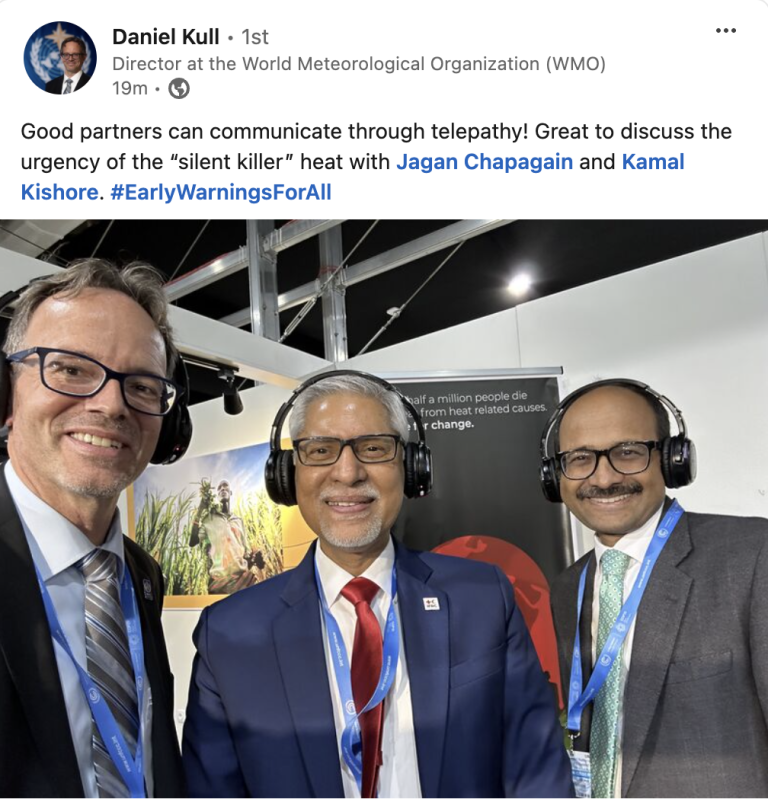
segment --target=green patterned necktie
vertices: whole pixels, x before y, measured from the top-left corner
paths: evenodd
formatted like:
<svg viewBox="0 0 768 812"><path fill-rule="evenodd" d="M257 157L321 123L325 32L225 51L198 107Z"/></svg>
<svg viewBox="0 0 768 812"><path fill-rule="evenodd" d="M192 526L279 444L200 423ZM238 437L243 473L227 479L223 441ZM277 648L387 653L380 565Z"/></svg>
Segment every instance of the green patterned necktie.
<svg viewBox="0 0 768 812"><path fill-rule="evenodd" d="M610 798L614 796L614 784L618 739L618 717L621 700L620 688L623 644L604 683L595 700L590 739L592 769L592 795L596 798ZM606 551L601 558L602 576L599 598L599 620L596 652L598 657L619 614L623 601L624 578L631 559L621 551L612 549Z"/></svg>

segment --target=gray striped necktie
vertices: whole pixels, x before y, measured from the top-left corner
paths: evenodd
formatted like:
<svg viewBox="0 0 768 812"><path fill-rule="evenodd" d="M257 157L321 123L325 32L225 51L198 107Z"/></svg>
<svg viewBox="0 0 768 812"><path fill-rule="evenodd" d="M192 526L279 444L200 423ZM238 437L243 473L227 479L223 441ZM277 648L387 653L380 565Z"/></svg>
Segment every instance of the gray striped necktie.
<svg viewBox="0 0 768 812"><path fill-rule="evenodd" d="M105 699L129 748L131 756L135 756L139 726L137 694L134 674L129 649L123 612L120 604L116 556L107 551L96 549L84 557L77 565L86 580L85 610L87 671ZM129 791L103 743L102 738L94 721L92 725L93 758L99 797L129 797Z"/></svg>
<svg viewBox="0 0 768 812"><path fill-rule="evenodd" d="M63 92L63 96L72 92L72 80L73 79L70 78L66 79L66 86Z"/></svg>

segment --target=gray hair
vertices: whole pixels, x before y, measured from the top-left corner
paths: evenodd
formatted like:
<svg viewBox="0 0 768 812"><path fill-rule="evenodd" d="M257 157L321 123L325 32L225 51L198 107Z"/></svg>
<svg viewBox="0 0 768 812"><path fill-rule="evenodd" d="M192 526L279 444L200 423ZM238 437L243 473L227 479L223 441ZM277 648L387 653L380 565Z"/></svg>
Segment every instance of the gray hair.
<svg viewBox="0 0 768 812"><path fill-rule="evenodd" d="M300 437L304 430L307 410L311 403L321 398L338 394L352 393L373 399L381 403L387 412L392 431L400 436L405 444L409 440L409 414L398 393L387 389L375 381L352 374L326 378L314 384L301 393L295 402L290 415L289 424L290 435L292 440Z"/></svg>
<svg viewBox="0 0 768 812"><path fill-rule="evenodd" d="M158 270L143 262L133 262L121 268L103 259L86 259L74 263L64 271L34 281L27 287L17 301L6 335L3 351L9 355L24 349L25 337L33 313L48 297L73 298L89 288L113 290L127 295L143 308L153 320L164 341L166 353L166 374L171 376L180 355L173 342L172 328L169 321L168 306L163 287L163 280Z"/></svg>

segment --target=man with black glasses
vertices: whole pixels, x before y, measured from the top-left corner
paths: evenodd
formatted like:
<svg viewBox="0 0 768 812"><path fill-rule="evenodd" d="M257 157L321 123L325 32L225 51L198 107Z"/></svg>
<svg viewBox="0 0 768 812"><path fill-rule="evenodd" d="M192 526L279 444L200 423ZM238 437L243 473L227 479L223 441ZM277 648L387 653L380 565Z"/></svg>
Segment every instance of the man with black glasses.
<svg viewBox="0 0 768 812"><path fill-rule="evenodd" d="M73 36L65 39L62 43L60 51L60 57L63 70L63 74L46 83L45 92L62 95L73 93L85 86L91 77L83 71L83 66L87 56L86 44L82 38Z"/></svg>
<svg viewBox="0 0 768 812"><path fill-rule="evenodd" d="M572 791L567 759L551 695L508 580L499 569L477 562L413 551L393 542L391 532L405 496L426 496L431 486L431 467L421 425L419 443L409 441L409 419L420 422L412 406L388 383L364 374L336 372L308 381L279 412L272 430L272 451L264 474L269 494L282 505L296 504L318 539L296 569L240 592L205 610L194 636L198 651L193 669L183 748L190 795L208 797L568 797ZM290 404L293 451L280 451L281 428Z"/></svg>
<svg viewBox="0 0 768 812"><path fill-rule="evenodd" d="M572 759L579 794L594 797L767 797L768 789L768 520L688 513L666 496L666 489L690 484L695 475L695 452L680 413L669 400L638 381L610 380L579 389L562 403L543 436L542 483L550 501L563 501L572 513L595 534L595 548L555 580L551 595L564 684L569 687L567 728L573 739ZM671 437L666 408L676 416L679 433ZM556 437L555 454L547 456L548 435Z"/></svg>
<svg viewBox="0 0 768 812"><path fill-rule="evenodd" d="M9 461L0 472L0 673L0 797L166 797L184 794L180 761L172 716L173 688L160 620L163 592L162 574L154 560L122 534L117 504L121 491L135 480L150 462L171 462L183 453L191 434L182 383L171 377L179 357L172 340L163 290L157 275L145 266L129 266L121 272L102 261L88 260L58 274L34 281L19 298L6 336L0 383L0 408L8 431Z"/></svg>

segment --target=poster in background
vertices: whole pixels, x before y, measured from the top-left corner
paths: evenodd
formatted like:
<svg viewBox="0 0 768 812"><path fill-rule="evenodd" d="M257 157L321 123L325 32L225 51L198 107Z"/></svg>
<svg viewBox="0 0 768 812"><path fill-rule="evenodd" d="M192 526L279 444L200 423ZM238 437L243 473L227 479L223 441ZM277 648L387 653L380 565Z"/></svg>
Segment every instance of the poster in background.
<svg viewBox="0 0 768 812"><path fill-rule="evenodd" d="M557 650L549 601L549 583L572 562L572 546L566 510L544 500L539 482L539 444L542 431L559 400L557 381L554 377L490 379L434 379L398 382L394 376L393 381L421 415L434 462L434 488L428 498L406 501L393 533L410 547L489 562L500 567L515 587L516 601L526 621L541 662L562 703Z"/></svg>
<svg viewBox="0 0 768 812"><path fill-rule="evenodd" d="M278 506L266 495L263 473L270 444L263 444L182 460L171 466L150 467L134 484L131 514L133 519L132 536L160 565L166 580L166 607L199 607L277 574L296 564L312 537L296 509Z"/></svg>

